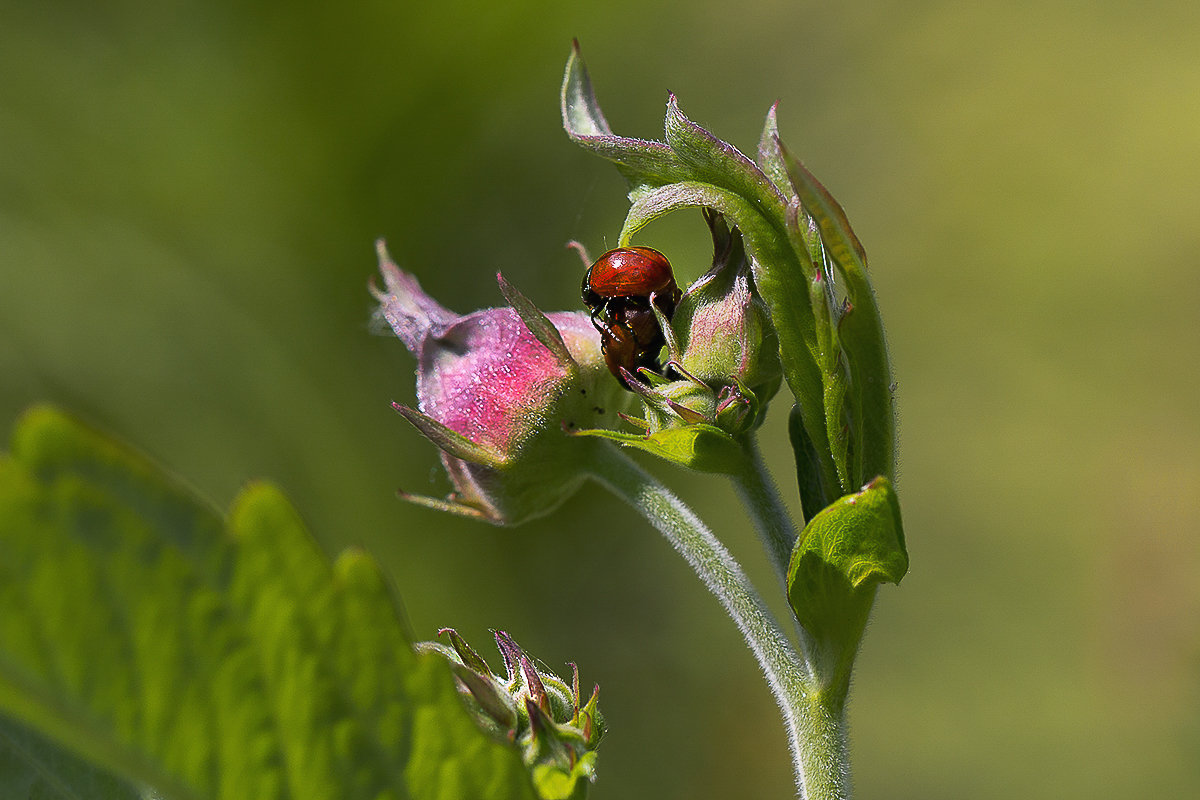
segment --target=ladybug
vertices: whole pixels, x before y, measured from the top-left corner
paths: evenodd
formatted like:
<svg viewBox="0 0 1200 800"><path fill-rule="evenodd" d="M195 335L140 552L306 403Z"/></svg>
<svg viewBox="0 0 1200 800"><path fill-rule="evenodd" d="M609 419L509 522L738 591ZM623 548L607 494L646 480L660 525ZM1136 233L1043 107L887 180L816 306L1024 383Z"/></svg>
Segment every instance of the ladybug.
<svg viewBox="0 0 1200 800"><path fill-rule="evenodd" d="M620 298L642 298L648 302L651 294L658 294L660 309L668 298L672 311L680 296L670 263L664 255L658 251L647 247L630 247L613 249L601 255L585 274L582 289L583 300L595 315L607 301Z"/></svg>
<svg viewBox="0 0 1200 800"><path fill-rule="evenodd" d="M590 310L593 324L601 334L602 352L609 370L625 387L629 388L621 372L622 368L633 373L638 367L657 368L657 355L666 342L651 304L652 302L669 320L682 294L676 283L670 263L662 253L648 247L630 247L611 250L603 254L588 270L583 279L582 298Z"/></svg>

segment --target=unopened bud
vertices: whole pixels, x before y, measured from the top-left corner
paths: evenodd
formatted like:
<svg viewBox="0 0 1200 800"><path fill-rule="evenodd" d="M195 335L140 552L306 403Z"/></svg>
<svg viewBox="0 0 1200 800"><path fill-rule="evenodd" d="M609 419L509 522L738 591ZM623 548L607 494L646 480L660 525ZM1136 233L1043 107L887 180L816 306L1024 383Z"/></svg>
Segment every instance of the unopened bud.
<svg viewBox="0 0 1200 800"><path fill-rule="evenodd" d="M575 312L544 314L498 275L500 286L513 307L488 309L460 316L446 309L422 291L415 278L396 267L380 242L378 249L385 288L372 290L380 305L379 313L417 359L417 411L394 403L396 409L442 450L442 460L454 490L445 500L405 494L409 501L499 524L513 525L549 512L577 490L588 474L595 443L566 435L565 431L615 424L630 401L609 375L601 355L599 337L586 314Z"/></svg>

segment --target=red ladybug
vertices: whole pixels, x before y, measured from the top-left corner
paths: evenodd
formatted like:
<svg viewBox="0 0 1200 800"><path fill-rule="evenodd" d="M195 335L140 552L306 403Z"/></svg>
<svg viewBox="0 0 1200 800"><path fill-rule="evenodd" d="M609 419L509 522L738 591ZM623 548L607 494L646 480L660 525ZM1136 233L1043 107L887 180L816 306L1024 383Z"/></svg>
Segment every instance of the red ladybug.
<svg viewBox="0 0 1200 800"><path fill-rule="evenodd" d="M670 263L662 253L647 247L615 248L603 254L589 269L584 277L582 292L584 302L596 313L606 301L616 298L643 298L648 300L652 293L658 295L660 308L668 300L672 311L680 296Z"/></svg>
<svg viewBox="0 0 1200 800"><path fill-rule="evenodd" d="M582 287L582 299L592 312L592 322L601 334L602 349L609 371L628 388L621 374L622 368L632 373L639 367L656 368L658 353L666 343L651 305L652 301L669 320L682 294L676 283L670 263L662 253L647 247L615 248L603 254L586 272Z"/></svg>

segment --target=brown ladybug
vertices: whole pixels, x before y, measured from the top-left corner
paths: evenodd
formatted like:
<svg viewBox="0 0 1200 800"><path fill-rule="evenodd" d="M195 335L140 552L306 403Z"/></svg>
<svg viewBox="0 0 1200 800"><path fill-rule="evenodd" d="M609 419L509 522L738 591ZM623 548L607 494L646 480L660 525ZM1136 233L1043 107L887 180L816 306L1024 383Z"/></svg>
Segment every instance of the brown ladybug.
<svg viewBox="0 0 1200 800"><path fill-rule="evenodd" d="M609 370L628 389L626 382L621 373L622 368L632 373L639 367L657 368L657 354L666 343L651 305L652 301L669 320L682 294L676 283L670 263L662 253L647 247L630 247L611 250L603 254L586 272L582 287L582 299L592 312L592 322L601 334L602 351Z"/></svg>

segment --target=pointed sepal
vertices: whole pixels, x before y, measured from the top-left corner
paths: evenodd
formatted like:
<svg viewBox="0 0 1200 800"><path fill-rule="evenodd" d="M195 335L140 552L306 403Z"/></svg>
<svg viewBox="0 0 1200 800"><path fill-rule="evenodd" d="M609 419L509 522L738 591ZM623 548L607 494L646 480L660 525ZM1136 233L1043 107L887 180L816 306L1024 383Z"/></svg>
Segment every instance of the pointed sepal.
<svg viewBox="0 0 1200 800"><path fill-rule="evenodd" d="M561 109L564 128L571 139L582 146L615 163L618 169L634 187L641 185L660 185L686 179L691 174L665 143L614 135L595 97L590 79L576 40L566 66L561 93Z"/></svg>
<svg viewBox="0 0 1200 800"><path fill-rule="evenodd" d="M501 273L497 273L496 278L502 294L519 316L532 335L556 357L563 366L575 367L576 363L565 343L560 332L543 312L518 289L504 278Z"/></svg>
<svg viewBox="0 0 1200 800"><path fill-rule="evenodd" d="M745 469L745 451L735 438L714 425L703 423L694 423L680 427L666 428L647 434L631 434L608 430L594 429L576 431L574 435L599 437L615 441L623 446L642 451L689 469L703 472L723 474L736 474Z"/></svg>
<svg viewBox="0 0 1200 800"><path fill-rule="evenodd" d="M456 458L493 469L502 469L508 461L499 454L474 442L427 415L398 403L392 403L393 408L412 424L428 439L445 452Z"/></svg>

